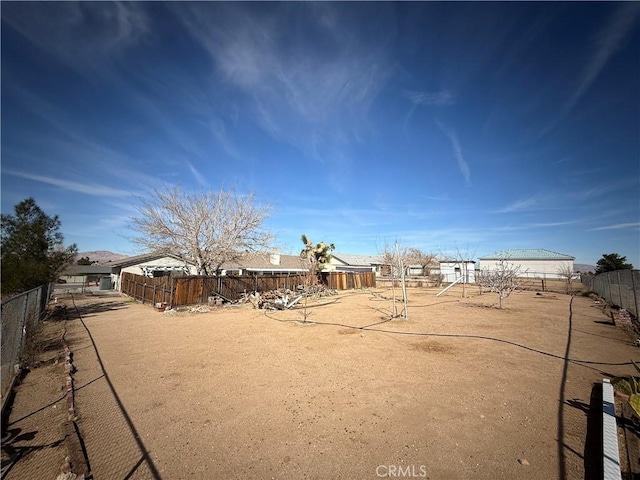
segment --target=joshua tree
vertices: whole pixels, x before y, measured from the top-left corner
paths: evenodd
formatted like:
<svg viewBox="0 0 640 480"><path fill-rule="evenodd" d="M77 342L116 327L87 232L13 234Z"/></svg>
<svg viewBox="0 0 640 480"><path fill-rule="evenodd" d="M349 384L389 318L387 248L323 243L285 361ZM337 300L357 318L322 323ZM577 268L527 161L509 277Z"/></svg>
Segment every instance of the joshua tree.
<svg viewBox="0 0 640 480"><path fill-rule="evenodd" d="M308 294L312 292L318 281L318 272L322 271L331 258L331 253L335 248L334 243L328 244L320 242L314 246L313 242L307 238L306 234L302 234L301 239L304 247L299 254L307 269L305 281L305 286L307 290L305 296L303 317L306 323L307 317L307 300Z"/></svg>

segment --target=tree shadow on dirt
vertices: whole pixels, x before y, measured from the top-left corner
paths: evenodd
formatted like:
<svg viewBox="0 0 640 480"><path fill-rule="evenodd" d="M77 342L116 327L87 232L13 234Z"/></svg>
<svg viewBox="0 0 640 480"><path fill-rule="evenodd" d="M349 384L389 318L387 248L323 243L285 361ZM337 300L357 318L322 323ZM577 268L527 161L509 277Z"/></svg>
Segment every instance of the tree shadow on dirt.
<svg viewBox="0 0 640 480"><path fill-rule="evenodd" d="M575 332L579 332L584 334L598 337L612 340L616 340L620 337L616 336L611 336L594 333L585 331L584 330L574 329Z"/></svg>
<svg viewBox="0 0 640 480"><path fill-rule="evenodd" d="M41 445L24 445L26 446L16 445L21 442L34 440L39 431L31 431L23 433L21 428L10 429L3 433L2 440L2 447L3 457L1 465L1 478L4 479L18 462L22 458L33 452L56 447L62 444L65 439L60 439L50 443Z"/></svg>
<svg viewBox="0 0 640 480"><path fill-rule="evenodd" d="M615 327L616 326L614 321L612 320L595 320L594 323L604 325L611 326Z"/></svg>
<svg viewBox="0 0 640 480"><path fill-rule="evenodd" d="M566 387L568 372L568 367L570 362L569 355L571 346L573 322L573 312L572 308L573 300L572 296L569 306L569 317L567 339L564 356L562 375L560 385L559 400L557 415L557 450L558 462L559 480L564 480L566 477L566 455L565 450L567 447L565 444L565 409Z"/></svg>
<svg viewBox="0 0 640 480"><path fill-rule="evenodd" d="M103 313L118 310L126 309L132 303L124 301L119 301L117 302L98 302L85 304L76 306L75 311L70 309L69 314L72 319L79 315L84 318L85 318L97 315Z"/></svg>
<svg viewBox="0 0 640 480"><path fill-rule="evenodd" d="M58 403L63 401L66 397L66 393L59 398L41 407L36 409L29 413L9 423L3 420L3 445L4 443L4 438L5 432L4 428L14 425L48 408L52 407ZM11 407L10 405L4 415L8 420ZM10 432L12 430L7 430L6 432Z"/></svg>
<svg viewBox="0 0 640 480"><path fill-rule="evenodd" d="M156 480L162 480L160 474L151 458L147 449L129 414L115 388L111 380L100 355L98 348L90 330L84 320L87 316L83 312L79 319L88 335L95 352L102 374L99 378L104 378L131 434L140 452L141 456L124 478L124 480L131 478L140 467L146 464L153 479ZM107 311L126 308L127 304L123 302L111 302L99 304L90 304L86 305L91 313L96 314L101 313L100 309L105 307ZM116 306L116 308L107 308L112 306Z"/></svg>

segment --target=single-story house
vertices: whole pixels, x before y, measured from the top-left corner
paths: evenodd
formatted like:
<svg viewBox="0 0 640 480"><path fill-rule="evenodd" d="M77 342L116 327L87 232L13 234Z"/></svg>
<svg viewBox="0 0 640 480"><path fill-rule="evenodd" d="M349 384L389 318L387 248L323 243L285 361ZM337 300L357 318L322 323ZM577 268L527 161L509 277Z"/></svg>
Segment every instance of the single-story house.
<svg viewBox="0 0 640 480"><path fill-rule="evenodd" d="M193 275L198 275L196 266L186 263L177 256L161 253L149 253L112 261L107 265L100 267L110 269L110 272L113 288L121 290L121 274L125 272L150 277L168 276L172 274ZM308 268L299 255L287 255L276 253L250 253L235 261L231 261L222 265L221 275L266 275L299 274L307 272ZM338 258L334 257L323 271L363 271L379 273L382 262L380 257L357 255L345 255Z"/></svg>
<svg viewBox="0 0 640 480"><path fill-rule="evenodd" d="M337 253L331 253L332 256L330 261L325 267L324 271L353 272L373 272L379 277L384 262L382 256L378 255L361 255Z"/></svg>
<svg viewBox="0 0 640 480"><path fill-rule="evenodd" d="M416 264L411 264L409 265L405 265L406 273L406 275L411 276L422 276L424 271L422 265Z"/></svg>
<svg viewBox="0 0 640 480"><path fill-rule="evenodd" d="M443 282L448 283L452 283L461 279L464 274L464 283L475 283L475 268L476 262L472 260L460 260L446 259L440 261L439 273L443 278Z"/></svg>
<svg viewBox="0 0 640 480"><path fill-rule="evenodd" d="M150 277L170 276L172 272L180 273L186 275L194 275L198 274L196 266L186 263L177 256L163 253L148 253L124 258L109 263L108 266L112 268L111 276L113 285L116 290L120 290L120 284L121 274L124 272Z"/></svg>
<svg viewBox="0 0 640 480"><path fill-rule="evenodd" d="M275 253L255 253L245 255L239 260L222 264L222 275L251 275L255 274L262 275L277 275L290 273L295 274L303 273L308 271L302 258L298 255L287 255Z"/></svg>
<svg viewBox="0 0 640 480"><path fill-rule="evenodd" d="M69 284L80 284L85 285L89 283L98 285L102 289L111 289L111 281L105 281L104 278L110 279L113 269L110 265L70 265L62 272L57 281L57 283Z"/></svg>
<svg viewBox="0 0 640 480"><path fill-rule="evenodd" d="M575 257L545 249L510 249L496 252L479 258L481 271L490 270L495 270L497 261L504 259L515 266L520 266L520 275L524 277L547 278L562 278L561 272L565 271L569 269L573 271Z"/></svg>
<svg viewBox="0 0 640 480"><path fill-rule="evenodd" d="M411 276L424 276L432 274L436 274L440 273L440 267L438 261L434 260L429 264L424 266L419 264L413 264L405 265L406 275Z"/></svg>

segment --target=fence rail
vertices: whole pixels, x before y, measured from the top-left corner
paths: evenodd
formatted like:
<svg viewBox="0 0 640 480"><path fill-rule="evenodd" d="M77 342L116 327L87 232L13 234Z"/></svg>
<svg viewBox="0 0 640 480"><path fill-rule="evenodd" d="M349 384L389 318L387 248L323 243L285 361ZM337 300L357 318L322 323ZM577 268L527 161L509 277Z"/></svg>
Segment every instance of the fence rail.
<svg viewBox="0 0 640 480"><path fill-rule="evenodd" d="M630 312L638 319L640 299L640 270L631 270L627 269L603 273L593 276L583 276L582 283L590 290L596 293L613 305L623 308Z"/></svg>
<svg viewBox="0 0 640 480"><path fill-rule="evenodd" d="M234 301L240 299L245 292L261 292L280 289L289 289L294 290L305 283L307 276L299 274L270 275L228 276L207 276L165 277L151 278L123 272L121 282L121 292L145 303L166 303L172 306L180 306L206 303L210 296L219 295L229 300ZM376 287L376 278L374 272L330 272L320 274L318 278L320 282L329 288L339 290Z"/></svg>
<svg viewBox="0 0 640 480"><path fill-rule="evenodd" d="M35 328L45 315L48 299L53 286L49 284L38 287L5 300L1 304L1 387L3 404L16 372L16 366L20 366L21 357L27 337L31 335Z"/></svg>

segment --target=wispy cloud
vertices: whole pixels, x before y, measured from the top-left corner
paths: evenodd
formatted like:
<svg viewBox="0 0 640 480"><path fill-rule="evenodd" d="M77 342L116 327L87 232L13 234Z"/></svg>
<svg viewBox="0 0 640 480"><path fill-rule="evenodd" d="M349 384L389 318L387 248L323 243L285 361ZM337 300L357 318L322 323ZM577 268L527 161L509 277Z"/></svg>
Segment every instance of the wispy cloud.
<svg viewBox="0 0 640 480"><path fill-rule="evenodd" d="M448 89L436 92L407 92L406 95L414 105L441 106L453 105L455 102L454 95Z"/></svg>
<svg viewBox="0 0 640 480"><path fill-rule="evenodd" d="M464 179L467 186L471 186L471 174L470 169L463 155L461 146L457 136L455 132L447 128L440 122L436 121L438 127L446 137L450 140L453 149L454 155L457 161L458 167Z"/></svg>
<svg viewBox="0 0 640 480"><path fill-rule="evenodd" d="M570 192L567 193L567 198L578 201L583 201L604 196L608 194L620 194L621 191L632 186L636 186L640 183L640 179L631 175L630 177L607 183L602 183L590 188L586 188L582 190Z"/></svg>
<svg viewBox="0 0 640 480"><path fill-rule="evenodd" d="M632 32L640 14L640 2L622 2L614 13L607 19L602 28L592 41L592 54L581 73L578 86L558 114L542 132L541 137L556 127L573 109L583 96L590 88L616 51Z"/></svg>
<svg viewBox="0 0 640 480"><path fill-rule="evenodd" d="M580 170L576 170L568 172L568 176L569 175L573 177L578 177L585 176L597 173L603 171L603 168L599 167L595 167L597 168L584 169Z"/></svg>
<svg viewBox="0 0 640 480"><path fill-rule="evenodd" d="M444 194L446 195L435 196L431 195L420 195L420 198L427 200L435 201L440 202L446 202L450 200L450 199L449 195Z"/></svg>
<svg viewBox="0 0 640 480"><path fill-rule="evenodd" d="M243 159L236 147L230 139L226 126L223 120L213 116L210 122L211 131L218 143L226 154L235 159Z"/></svg>
<svg viewBox="0 0 640 480"><path fill-rule="evenodd" d="M243 93L243 112L271 136L330 162L335 151L342 150L357 139L360 131L367 122L367 111L389 77L391 69L386 58L386 47L382 38L364 39L351 33L352 25L347 26L339 15L335 14L333 5L310 5L282 6L266 11L262 9L250 9L238 4L217 4L213 9L208 3L181 4L174 11L192 35L212 58L219 74L235 93ZM324 39L321 45L309 41L310 36L285 26L296 16ZM319 144L323 144L323 150L313 149Z"/></svg>
<svg viewBox="0 0 640 480"><path fill-rule="evenodd" d="M533 196L528 198L518 200L496 211L495 213L506 213L519 212L524 210L528 210L538 205L537 197Z"/></svg>
<svg viewBox="0 0 640 480"><path fill-rule="evenodd" d="M41 4L37 9L26 3L15 2L2 5L2 20L8 24L37 46L83 74L87 73L87 69L102 70L105 64L109 62L148 33L148 19L140 5L129 2L102 2L92 3L88 9L82 2L53 2Z"/></svg>
<svg viewBox="0 0 640 480"><path fill-rule="evenodd" d="M33 147L44 141L48 146L50 159L60 158L62 164L67 170L86 175L93 174L118 179L122 185L130 185L139 188L151 188L159 184L160 178L170 177L176 174L174 167L167 169L161 168L174 162L181 164L194 158L203 159L205 155L198 143L182 126L176 126L175 122L167 112L155 105L153 99L135 90L119 77L115 77L123 90L131 95L129 99L135 107L136 113L144 116L162 132L162 138L170 139L171 149L157 147L144 149L144 153L147 157L134 155L119 143L98 137L91 126L69 112L64 105L58 105L18 85L14 82L7 86L13 96L20 99L25 109L45 124L42 130L31 130L24 136L11 139L15 145L3 146L3 154L10 153L12 158L20 159L29 164L38 164L40 152ZM219 139L219 144L226 142L222 147L226 152L234 147L225 139L223 130L219 135L213 135ZM139 168L140 164L148 160L153 161L153 169L145 170ZM201 99L201 103L206 103L205 99Z"/></svg>
<svg viewBox="0 0 640 480"><path fill-rule="evenodd" d="M495 227L494 230L503 232L506 231L512 231L531 230L553 228L557 227L561 227L578 224L582 222L581 220L571 220L569 221L547 222L531 223L513 224L502 226Z"/></svg>
<svg viewBox="0 0 640 480"><path fill-rule="evenodd" d="M133 195L130 191L116 189L102 185L89 183L82 183L66 180L59 178L51 177L12 170L3 169L2 173L5 174L51 185L67 190L92 196L111 197L123 197Z"/></svg>
<svg viewBox="0 0 640 480"><path fill-rule="evenodd" d="M201 187L207 187L208 183L205 177L201 174L199 170L195 168L193 164L189 161L185 161L191 173L195 179Z"/></svg>
<svg viewBox="0 0 640 480"><path fill-rule="evenodd" d="M437 92L421 92L413 91L405 92L404 96L408 98L411 103L411 107L409 111L406 115L403 121L403 128L406 132L410 121L414 113L419 106L444 106L453 105L455 102L454 96L449 90L442 90Z"/></svg>
<svg viewBox="0 0 640 480"><path fill-rule="evenodd" d="M624 223L604 226L591 229L591 231L611 230L624 229L635 229L640 228L640 222L633 222L629 223Z"/></svg>

